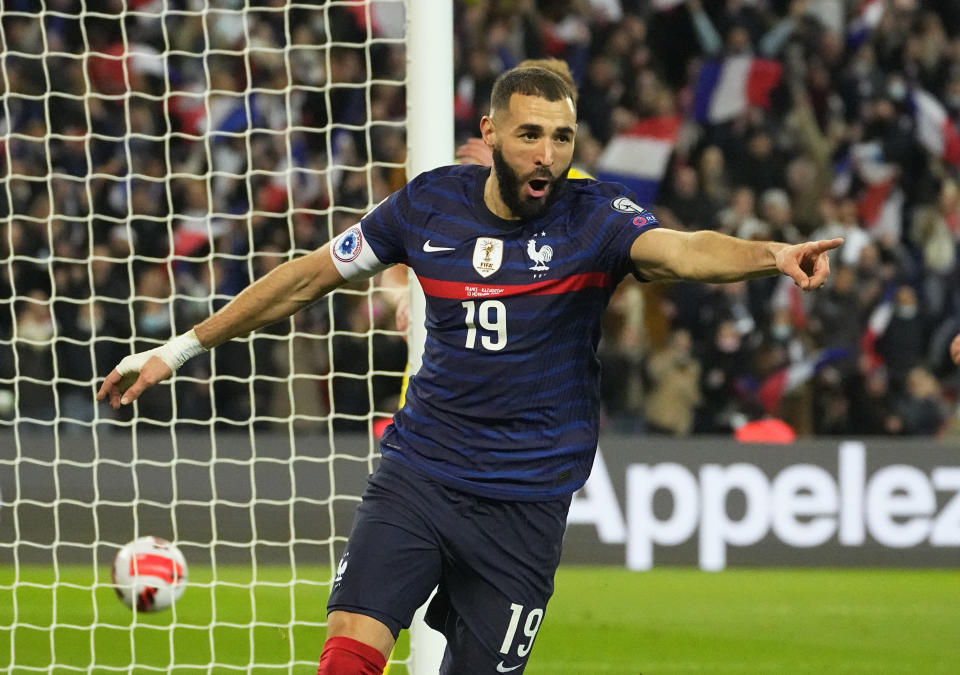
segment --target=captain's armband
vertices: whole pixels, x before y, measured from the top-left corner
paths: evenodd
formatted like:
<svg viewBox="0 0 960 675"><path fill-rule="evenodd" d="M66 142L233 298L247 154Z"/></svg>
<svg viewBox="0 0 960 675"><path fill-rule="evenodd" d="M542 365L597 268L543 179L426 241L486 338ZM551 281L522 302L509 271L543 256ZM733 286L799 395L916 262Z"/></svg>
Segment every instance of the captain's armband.
<svg viewBox="0 0 960 675"><path fill-rule="evenodd" d="M356 224L332 240L330 244L330 251L333 262L338 271L345 280L350 281L367 278L381 271L389 266L379 260L363 234L361 224Z"/></svg>

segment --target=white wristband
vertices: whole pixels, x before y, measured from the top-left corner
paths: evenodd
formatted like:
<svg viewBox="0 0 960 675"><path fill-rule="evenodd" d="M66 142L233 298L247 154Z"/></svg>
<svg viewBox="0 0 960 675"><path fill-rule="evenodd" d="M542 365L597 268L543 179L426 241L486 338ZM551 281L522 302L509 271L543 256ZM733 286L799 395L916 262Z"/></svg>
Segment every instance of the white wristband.
<svg viewBox="0 0 960 675"><path fill-rule="evenodd" d="M208 350L202 346L193 329L172 339L158 349L157 356L174 372L191 358Z"/></svg>
<svg viewBox="0 0 960 675"><path fill-rule="evenodd" d="M156 356L174 372L189 359L208 350L201 345L193 329L172 339L163 345L146 351L124 357L117 366L118 371L122 376L132 372L139 372L150 357Z"/></svg>

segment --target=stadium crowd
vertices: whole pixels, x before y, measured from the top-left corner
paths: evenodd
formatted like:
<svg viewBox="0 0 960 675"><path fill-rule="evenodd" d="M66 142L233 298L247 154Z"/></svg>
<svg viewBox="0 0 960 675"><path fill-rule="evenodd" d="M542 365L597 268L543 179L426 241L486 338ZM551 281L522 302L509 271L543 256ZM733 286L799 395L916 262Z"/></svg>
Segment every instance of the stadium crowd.
<svg viewBox="0 0 960 675"><path fill-rule="evenodd" d="M718 230L746 238L785 240L844 236L826 289L806 295L778 277L724 286L624 282L610 306L602 346L604 408L610 427L653 434L729 433L751 419L780 418L798 435L949 434L960 383L947 348L960 326L957 244L960 226L960 0L847 2L835 0L476 0L456 3L455 114L458 143L476 135L496 74L531 57L566 61L579 90L576 168L600 176L609 175L609 150L656 120L674 131L650 207L667 227ZM289 255L318 246L404 183L402 3L317 8L275 0L250 1L242 14L209 10L195 0L168 1L166 14L144 1L92 0L82 23L68 0L48 0L46 16L29 15L31 3L13 1L0 21L4 46L0 217L0 390L14 391L21 418L93 420L93 383L129 351L153 346L190 326ZM177 419L243 424L250 418L337 414L337 429L363 428L370 408L366 372L404 370L405 344L393 324L392 293L375 292L372 303L349 291L296 316L294 329L304 337L282 342L292 326L278 325L247 342L229 343L183 368L175 397ZM706 66L735 62L767 68L769 91L725 119L702 114ZM395 409L400 379L378 374L371 389L376 411L387 416ZM140 400L140 416L163 423L173 415L173 398L161 391ZM13 396L0 397L0 420L12 418ZM332 343L305 337L336 328Z"/></svg>

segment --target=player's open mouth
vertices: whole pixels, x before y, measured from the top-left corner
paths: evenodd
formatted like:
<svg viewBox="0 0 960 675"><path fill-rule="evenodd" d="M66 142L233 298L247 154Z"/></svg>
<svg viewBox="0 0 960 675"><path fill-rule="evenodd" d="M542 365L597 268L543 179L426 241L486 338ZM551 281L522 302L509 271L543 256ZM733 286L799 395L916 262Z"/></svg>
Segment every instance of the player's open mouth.
<svg viewBox="0 0 960 675"><path fill-rule="evenodd" d="M545 196L548 190L550 180L539 178L528 181L527 183L529 195L535 198L541 198Z"/></svg>

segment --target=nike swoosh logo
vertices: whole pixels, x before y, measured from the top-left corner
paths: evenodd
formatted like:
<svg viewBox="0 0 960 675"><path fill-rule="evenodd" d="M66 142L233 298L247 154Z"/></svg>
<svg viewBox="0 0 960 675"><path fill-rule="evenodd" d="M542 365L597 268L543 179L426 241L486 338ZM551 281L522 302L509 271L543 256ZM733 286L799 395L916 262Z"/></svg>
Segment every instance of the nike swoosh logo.
<svg viewBox="0 0 960 675"><path fill-rule="evenodd" d="M511 667L506 667L501 660L498 664L496 668L497 672L504 673L510 672L520 667L523 664L519 664Z"/></svg>
<svg viewBox="0 0 960 675"><path fill-rule="evenodd" d="M435 246L431 245L430 240L427 240L423 245L423 251L428 253L432 252L449 251L455 250L454 247L449 247Z"/></svg>

